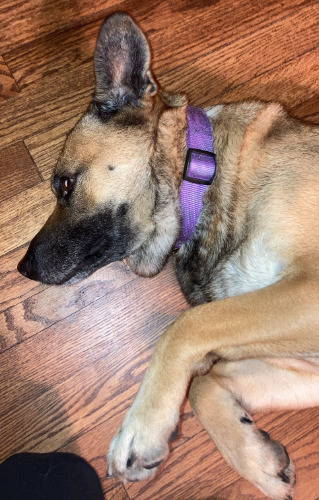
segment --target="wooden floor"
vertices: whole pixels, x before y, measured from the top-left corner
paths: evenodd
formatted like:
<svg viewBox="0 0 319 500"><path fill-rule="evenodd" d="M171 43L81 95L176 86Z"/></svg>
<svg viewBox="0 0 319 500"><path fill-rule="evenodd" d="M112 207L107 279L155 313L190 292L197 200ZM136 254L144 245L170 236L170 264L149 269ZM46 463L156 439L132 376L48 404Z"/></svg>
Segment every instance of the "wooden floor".
<svg viewBox="0 0 319 500"><path fill-rule="evenodd" d="M262 499L262 494L227 466L185 402L179 438L174 443L172 454L156 480L122 486L116 479L107 479L105 455L111 438L136 392L156 340L173 319L188 307L177 286L171 260L161 274L150 280L135 277L123 262L111 264L75 286L49 287L24 279L16 270L16 264L25 252L28 242L45 221L54 204L49 178L65 137L89 102L93 87L92 55L96 36L102 19L117 8L133 15L147 34L153 49L153 67L160 83L169 89L186 92L192 105L198 105L252 98L282 101L293 115L319 123L319 1L291 0L147 0L103 0L78 1L62 0L2 0L0 7L0 323L0 461L19 450L43 452L58 450L75 452L87 459L99 473L106 499L171 500L219 500ZM314 500L319 498L319 408L296 412L281 412L258 415L258 425L286 445L297 469L296 500Z"/></svg>

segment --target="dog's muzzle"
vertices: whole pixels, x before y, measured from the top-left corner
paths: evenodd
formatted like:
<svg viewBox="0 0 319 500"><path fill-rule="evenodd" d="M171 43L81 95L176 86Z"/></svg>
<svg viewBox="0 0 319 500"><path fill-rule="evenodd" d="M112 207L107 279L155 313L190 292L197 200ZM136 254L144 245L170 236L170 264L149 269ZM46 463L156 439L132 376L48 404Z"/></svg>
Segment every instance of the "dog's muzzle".
<svg viewBox="0 0 319 500"><path fill-rule="evenodd" d="M47 284L59 284L83 278L91 274L99 268L111 262L122 259L128 256L133 247L138 230L131 227L128 215L118 208L114 210L108 209L73 223L65 219L61 220L55 215L54 219L50 218L44 226L31 242L26 254L19 263L17 267L19 272L27 278Z"/></svg>

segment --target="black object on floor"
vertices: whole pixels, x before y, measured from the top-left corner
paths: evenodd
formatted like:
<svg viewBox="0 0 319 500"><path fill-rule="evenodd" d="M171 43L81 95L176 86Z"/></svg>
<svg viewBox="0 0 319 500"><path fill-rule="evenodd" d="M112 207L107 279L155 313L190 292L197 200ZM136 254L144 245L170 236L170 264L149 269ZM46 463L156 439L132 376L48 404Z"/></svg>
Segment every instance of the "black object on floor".
<svg viewBox="0 0 319 500"><path fill-rule="evenodd" d="M99 479L94 469L82 458L74 454L54 452L45 454L31 453L24 453L13 455L0 464L0 496L1 500L104 500L104 496L102 490Z"/></svg>

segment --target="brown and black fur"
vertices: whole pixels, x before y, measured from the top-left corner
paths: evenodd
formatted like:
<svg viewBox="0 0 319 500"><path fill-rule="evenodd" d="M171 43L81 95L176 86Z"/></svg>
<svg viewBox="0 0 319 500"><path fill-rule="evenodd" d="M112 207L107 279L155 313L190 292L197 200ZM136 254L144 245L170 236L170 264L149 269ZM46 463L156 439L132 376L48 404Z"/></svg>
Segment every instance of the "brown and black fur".
<svg viewBox="0 0 319 500"><path fill-rule="evenodd" d="M276 103L245 102L206 109L211 121L217 165L215 180L204 195L202 211L192 236L175 256L177 278L185 295L194 307L185 313L162 335L135 400L111 444L108 456L109 472L126 480L138 480L152 476L169 452L168 444L178 423L180 407L190 385L189 396L194 411L227 461L269 497L280 500L291 498L295 479L294 468L284 447L254 425L252 415L256 410L278 408L302 408L319 404L319 159L319 129L294 120ZM70 134L52 177L52 188L57 198L55 211L32 242L18 269L26 276L47 283L57 284L79 279L114 260L125 258L136 273L146 276L159 272L174 247L180 228L179 190L186 151L186 99L159 91L150 70L150 51L144 35L127 15L118 13L107 18L100 31L94 55L96 86L91 105Z"/></svg>

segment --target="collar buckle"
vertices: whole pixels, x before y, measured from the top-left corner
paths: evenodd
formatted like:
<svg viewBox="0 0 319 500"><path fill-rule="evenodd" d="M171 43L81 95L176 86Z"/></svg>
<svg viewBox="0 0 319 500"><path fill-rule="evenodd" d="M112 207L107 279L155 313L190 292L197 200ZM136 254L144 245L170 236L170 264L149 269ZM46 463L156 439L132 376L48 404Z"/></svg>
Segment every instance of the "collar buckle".
<svg viewBox="0 0 319 500"><path fill-rule="evenodd" d="M186 156L183 174L183 180L196 184L205 185L207 186L212 184L215 176L216 169L215 167L216 157L214 153L209 151L196 148L188 148Z"/></svg>

